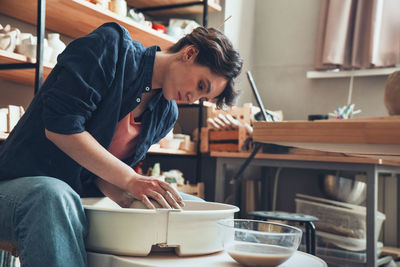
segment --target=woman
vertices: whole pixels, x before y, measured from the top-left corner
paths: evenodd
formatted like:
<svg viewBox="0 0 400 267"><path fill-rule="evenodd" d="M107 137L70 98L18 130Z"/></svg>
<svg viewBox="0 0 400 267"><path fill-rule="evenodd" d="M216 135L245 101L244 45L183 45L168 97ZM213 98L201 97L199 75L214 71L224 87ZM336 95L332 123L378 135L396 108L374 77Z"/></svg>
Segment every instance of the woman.
<svg viewBox="0 0 400 267"><path fill-rule="evenodd" d="M177 118L178 112L175 100L190 103L200 99L215 101L220 106L224 104L230 105L237 94L233 89L233 80L241 71L242 60L229 41L222 33L213 29L198 28L175 44L166 52L161 52L157 46L147 48L132 40L127 30L115 23L106 23L87 36L74 40L58 58L58 62L27 110L0 150L0 239L17 243L22 266L87 266L84 239L87 232L87 224L80 197L101 196L106 195L123 207L129 206L134 199L141 200L148 208L155 208L148 198L156 201L165 208L179 208L184 205L182 198L170 185L159 180L137 174L132 168L142 159L150 146L165 136L172 128Z"/></svg>

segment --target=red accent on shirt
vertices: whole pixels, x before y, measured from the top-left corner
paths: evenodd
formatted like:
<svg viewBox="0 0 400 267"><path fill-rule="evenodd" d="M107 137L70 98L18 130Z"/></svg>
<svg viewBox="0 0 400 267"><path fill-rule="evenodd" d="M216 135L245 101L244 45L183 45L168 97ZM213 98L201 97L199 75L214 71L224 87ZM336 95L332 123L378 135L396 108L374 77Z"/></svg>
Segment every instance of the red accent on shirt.
<svg viewBox="0 0 400 267"><path fill-rule="evenodd" d="M115 132L108 151L116 157L120 159L125 159L131 156L135 153L135 149L137 144L139 140L139 136L141 129L141 123L134 121L133 113L131 112L126 116L122 120L118 122Z"/></svg>

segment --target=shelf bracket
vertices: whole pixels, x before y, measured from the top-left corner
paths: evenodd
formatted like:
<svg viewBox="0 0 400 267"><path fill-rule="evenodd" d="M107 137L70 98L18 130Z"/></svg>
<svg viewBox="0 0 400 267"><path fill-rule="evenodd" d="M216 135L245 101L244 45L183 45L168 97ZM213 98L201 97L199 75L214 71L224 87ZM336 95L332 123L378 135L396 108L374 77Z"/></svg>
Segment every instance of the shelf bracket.
<svg viewBox="0 0 400 267"><path fill-rule="evenodd" d="M34 63L8 63L6 64L0 64L0 70L17 69L24 69L35 68L36 66L36 64Z"/></svg>

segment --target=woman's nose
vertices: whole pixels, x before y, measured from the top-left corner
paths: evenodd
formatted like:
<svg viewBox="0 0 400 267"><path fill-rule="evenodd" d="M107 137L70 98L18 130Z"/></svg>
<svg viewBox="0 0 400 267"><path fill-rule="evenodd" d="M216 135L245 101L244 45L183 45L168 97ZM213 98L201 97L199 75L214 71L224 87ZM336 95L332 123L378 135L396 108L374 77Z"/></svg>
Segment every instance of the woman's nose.
<svg viewBox="0 0 400 267"><path fill-rule="evenodd" d="M191 92L188 92L186 96L187 100L188 103L191 104L194 102L195 102L196 99L195 98Z"/></svg>

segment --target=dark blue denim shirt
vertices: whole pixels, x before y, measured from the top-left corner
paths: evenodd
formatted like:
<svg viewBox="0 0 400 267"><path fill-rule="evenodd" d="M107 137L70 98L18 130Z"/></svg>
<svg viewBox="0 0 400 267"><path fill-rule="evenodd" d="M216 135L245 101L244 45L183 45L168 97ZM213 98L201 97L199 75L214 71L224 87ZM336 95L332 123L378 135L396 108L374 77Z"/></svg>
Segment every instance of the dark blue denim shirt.
<svg viewBox="0 0 400 267"><path fill-rule="evenodd" d="M94 196L100 194L93 182L96 176L82 167L45 137L45 129L62 134L72 134L87 131L105 148L109 147L118 122L136 107L140 103L142 94L152 91L152 78L155 55L159 47L155 46L147 48L137 42L132 40L128 31L116 23L106 23L88 35L72 41L58 58L58 62L35 97L24 115L4 143L0 148L0 179L9 179L28 176L49 176L63 180L82 196ZM157 142L171 130L177 119L178 111L175 101L167 101L159 89L141 116L142 128L135 154L123 161L133 167L143 159L149 147Z"/></svg>

